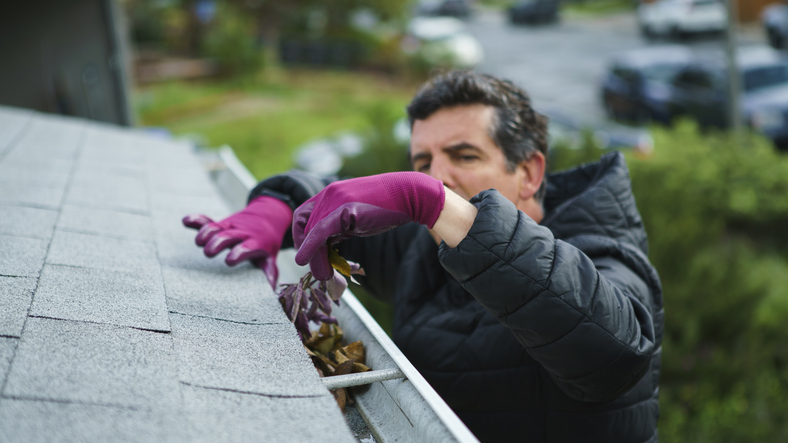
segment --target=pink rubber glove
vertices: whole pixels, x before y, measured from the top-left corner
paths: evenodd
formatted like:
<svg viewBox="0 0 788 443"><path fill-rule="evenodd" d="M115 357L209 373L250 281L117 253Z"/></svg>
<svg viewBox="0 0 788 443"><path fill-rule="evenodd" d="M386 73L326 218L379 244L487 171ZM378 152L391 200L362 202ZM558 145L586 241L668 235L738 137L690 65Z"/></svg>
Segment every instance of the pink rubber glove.
<svg viewBox="0 0 788 443"><path fill-rule="evenodd" d="M328 259L328 246L353 236L372 236L392 229L398 226L414 221L432 228L443 208L446 194L442 182L422 173L414 172L396 172L334 182L295 210L293 224L293 236L297 252L295 259L300 266L309 263L314 278L325 281L335 275Z"/></svg>
<svg viewBox="0 0 788 443"><path fill-rule="evenodd" d="M213 257L225 249L232 248L224 261L229 265L233 266L244 260L250 260L263 271L274 289L278 278L278 270L276 266L276 258L285 235L292 222L293 213L289 205L273 197L261 196L251 201L245 209L217 222L204 215L188 215L181 220L185 226L199 230L195 240L196 245L203 247L204 254L209 257Z"/></svg>

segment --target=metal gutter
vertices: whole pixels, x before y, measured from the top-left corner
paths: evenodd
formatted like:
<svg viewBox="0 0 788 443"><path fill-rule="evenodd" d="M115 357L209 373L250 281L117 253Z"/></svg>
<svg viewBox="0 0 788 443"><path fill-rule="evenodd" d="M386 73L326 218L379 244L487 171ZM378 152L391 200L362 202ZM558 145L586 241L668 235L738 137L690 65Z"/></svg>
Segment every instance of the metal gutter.
<svg viewBox="0 0 788 443"><path fill-rule="evenodd" d="M462 443L479 442L476 438L410 362L352 293L348 289L343 295L340 305L331 312L337 318L347 340L351 342L362 340L366 349L366 365L374 370L368 373L324 378L324 383L328 389L350 386L358 409L378 443L401 442L458 442ZM227 200L234 211L245 207L247 194L256 184L256 180L237 158L231 148L225 146L219 150L219 164L215 164L211 174L220 192ZM297 266L293 259L295 253L291 250L280 251L277 262L280 270L280 281L297 281L306 272L306 268Z"/></svg>

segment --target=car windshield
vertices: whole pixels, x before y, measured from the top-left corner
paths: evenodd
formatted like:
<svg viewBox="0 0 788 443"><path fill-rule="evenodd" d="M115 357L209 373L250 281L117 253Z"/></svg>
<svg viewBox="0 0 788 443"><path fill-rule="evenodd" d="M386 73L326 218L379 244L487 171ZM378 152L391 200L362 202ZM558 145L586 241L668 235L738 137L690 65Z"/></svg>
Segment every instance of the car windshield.
<svg viewBox="0 0 788 443"><path fill-rule="evenodd" d="M788 64L778 65L758 68L747 71L743 74L744 89L749 92L777 85L788 83Z"/></svg>

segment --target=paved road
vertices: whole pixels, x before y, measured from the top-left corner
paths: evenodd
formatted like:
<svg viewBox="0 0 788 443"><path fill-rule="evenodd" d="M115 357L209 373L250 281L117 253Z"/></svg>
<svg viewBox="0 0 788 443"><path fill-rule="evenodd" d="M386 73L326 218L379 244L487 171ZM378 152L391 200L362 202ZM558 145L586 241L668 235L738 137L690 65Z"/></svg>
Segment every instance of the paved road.
<svg viewBox="0 0 788 443"><path fill-rule="evenodd" d="M600 81L610 57L617 52L655 44L642 39L633 13L620 13L603 17L564 19L560 24L553 26L516 26L509 24L502 12L484 11L478 13L467 21L468 30L480 41L485 51L485 60L476 70L512 80L530 93L537 109L556 109L590 123L604 119L598 92ZM756 27L743 29L740 35L740 45L759 44L763 42L760 30ZM722 48L724 40L720 38L700 38L687 43L701 51L715 47Z"/></svg>

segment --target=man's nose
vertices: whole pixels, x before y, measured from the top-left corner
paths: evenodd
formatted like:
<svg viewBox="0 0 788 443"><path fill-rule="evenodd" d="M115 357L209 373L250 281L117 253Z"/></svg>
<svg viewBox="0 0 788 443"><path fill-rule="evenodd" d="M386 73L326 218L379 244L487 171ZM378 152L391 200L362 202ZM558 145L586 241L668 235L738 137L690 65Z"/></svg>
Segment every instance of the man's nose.
<svg viewBox="0 0 788 443"><path fill-rule="evenodd" d="M442 181L444 185L453 190L455 185L451 169L451 165L447 164L446 162L433 160L430 168L429 175L438 180Z"/></svg>

